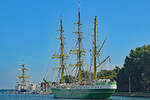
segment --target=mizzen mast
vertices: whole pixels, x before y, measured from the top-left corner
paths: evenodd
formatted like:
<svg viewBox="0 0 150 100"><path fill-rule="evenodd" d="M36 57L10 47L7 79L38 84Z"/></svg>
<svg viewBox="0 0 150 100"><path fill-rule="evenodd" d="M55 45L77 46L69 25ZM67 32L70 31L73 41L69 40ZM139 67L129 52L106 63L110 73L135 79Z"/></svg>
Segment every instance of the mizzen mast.
<svg viewBox="0 0 150 100"><path fill-rule="evenodd" d="M93 47L94 51L93 49L94 53L94 80L98 79L97 78L97 68L99 67L109 59L110 59L110 56L107 56L103 61L99 62L98 66L97 63L97 58L100 54L100 52L104 45L106 41L107 40L104 40L101 46L98 50L97 52L97 16L95 16L94 23L94 43L93 41L94 45L94 49Z"/></svg>
<svg viewBox="0 0 150 100"><path fill-rule="evenodd" d="M97 76L96 75L96 64L97 50L97 16L95 16L94 23L94 79L95 81Z"/></svg>

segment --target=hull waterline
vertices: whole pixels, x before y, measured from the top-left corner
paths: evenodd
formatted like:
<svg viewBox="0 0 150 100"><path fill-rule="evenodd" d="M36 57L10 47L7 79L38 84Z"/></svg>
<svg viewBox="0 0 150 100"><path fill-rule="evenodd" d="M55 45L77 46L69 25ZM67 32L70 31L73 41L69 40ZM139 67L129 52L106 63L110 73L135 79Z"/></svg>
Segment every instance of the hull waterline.
<svg viewBox="0 0 150 100"><path fill-rule="evenodd" d="M64 89L52 88L52 91L55 98L65 98L76 99L74 98L79 99L106 99L110 97L114 92L115 94L115 90L117 89Z"/></svg>

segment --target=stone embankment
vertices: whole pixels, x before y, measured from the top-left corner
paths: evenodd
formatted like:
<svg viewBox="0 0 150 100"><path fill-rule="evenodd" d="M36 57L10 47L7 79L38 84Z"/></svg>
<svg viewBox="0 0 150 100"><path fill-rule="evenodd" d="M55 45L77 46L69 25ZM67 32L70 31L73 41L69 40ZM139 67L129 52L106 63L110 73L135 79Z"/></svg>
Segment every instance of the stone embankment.
<svg viewBox="0 0 150 100"><path fill-rule="evenodd" d="M112 95L114 96L122 96L135 97L150 97L150 92L130 92L132 93L126 92L117 92Z"/></svg>

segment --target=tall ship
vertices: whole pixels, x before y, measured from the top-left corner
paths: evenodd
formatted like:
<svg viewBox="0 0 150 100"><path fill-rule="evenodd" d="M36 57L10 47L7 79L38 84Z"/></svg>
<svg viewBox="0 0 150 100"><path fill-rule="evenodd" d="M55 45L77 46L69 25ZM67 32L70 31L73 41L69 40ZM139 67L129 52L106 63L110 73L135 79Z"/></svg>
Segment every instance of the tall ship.
<svg viewBox="0 0 150 100"><path fill-rule="evenodd" d="M60 33L60 37L56 39L60 39L60 54L55 54L54 53L53 58L58 58L60 61L60 67L57 67L59 73L60 79L57 81L59 82L54 82L52 85L52 94L53 94L55 98L59 98L80 99L104 99L108 98L114 93L117 88L116 81L112 80L108 78L100 77L97 76L97 70L98 66L101 66L109 57L109 56L104 59L103 61L99 62L98 63L97 57L101 48L97 50L97 18L95 15L94 24L94 37L92 53L92 59L93 65L91 68L94 70L92 71L85 71L88 73L88 77L84 78L86 77L83 75L84 71L83 66L83 56L84 56L86 52L82 47L82 38L81 25L82 25L80 21L80 8L79 6L78 15L78 22L74 24L77 24L78 28L77 27L78 31L73 33L77 34L77 47L75 50L71 49L69 54L75 54L77 57L76 64L71 64L77 71L76 75L74 77L75 81L71 82L66 82L65 78L66 78L64 73L66 69L65 60L68 59L68 55L65 55L64 50L64 38L63 31L64 33L62 22L62 16L60 19L60 29L58 30ZM70 76L69 78L71 78Z"/></svg>
<svg viewBox="0 0 150 100"><path fill-rule="evenodd" d="M30 81L25 80L30 78L30 76L26 76L25 73L25 72L29 70L26 68L25 67L26 63L25 65L24 62L21 64L18 65L22 67L18 68L19 71L21 71L21 75L16 77L20 80L17 82L16 88L15 86L16 91L21 92L27 92L28 88L28 84L26 84Z"/></svg>
<svg viewBox="0 0 150 100"><path fill-rule="evenodd" d="M18 94L23 93L39 93L40 89L39 85L35 83L31 82L28 80L26 80L30 78L30 76L26 75L26 73L28 70L28 68L24 67L28 65L24 63L24 60L21 65L20 63L19 66L21 66L21 67L17 69L22 72L21 73L19 76L16 77L20 80L16 82L15 89L16 93L20 93Z"/></svg>

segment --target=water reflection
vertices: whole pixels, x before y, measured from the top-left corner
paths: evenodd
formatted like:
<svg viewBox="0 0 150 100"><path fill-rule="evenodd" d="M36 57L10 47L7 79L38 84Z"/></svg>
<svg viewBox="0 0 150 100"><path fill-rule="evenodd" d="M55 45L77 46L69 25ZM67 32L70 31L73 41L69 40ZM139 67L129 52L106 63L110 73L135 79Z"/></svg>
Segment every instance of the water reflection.
<svg viewBox="0 0 150 100"><path fill-rule="evenodd" d="M53 98L53 95L47 95L33 94L0 94L0 100L150 100L150 98L136 97L125 97L117 96L113 96L108 99L67 99L57 98Z"/></svg>
<svg viewBox="0 0 150 100"><path fill-rule="evenodd" d="M52 99L55 100L114 100L112 99Z"/></svg>
<svg viewBox="0 0 150 100"><path fill-rule="evenodd" d="M150 100L150 98L138 97L130 97L116 96L112 96L108 99L52 99L55 100Z"/></svg>

